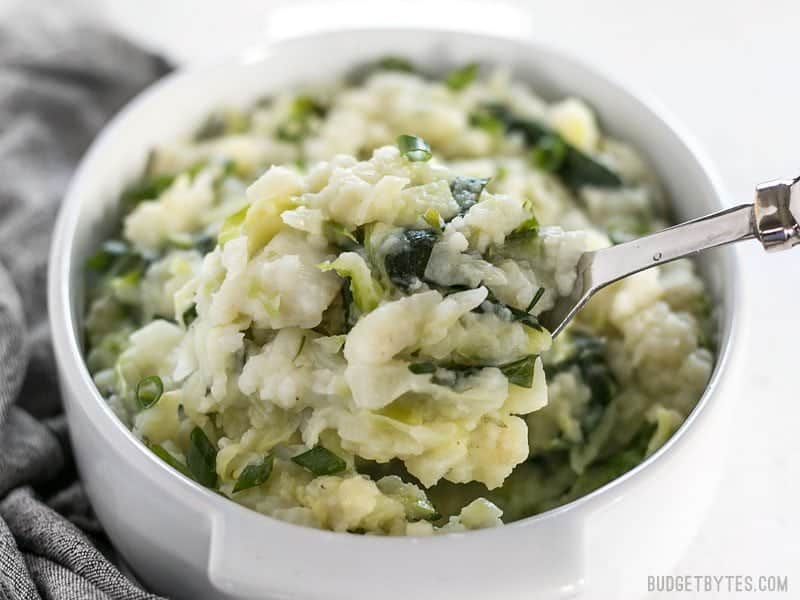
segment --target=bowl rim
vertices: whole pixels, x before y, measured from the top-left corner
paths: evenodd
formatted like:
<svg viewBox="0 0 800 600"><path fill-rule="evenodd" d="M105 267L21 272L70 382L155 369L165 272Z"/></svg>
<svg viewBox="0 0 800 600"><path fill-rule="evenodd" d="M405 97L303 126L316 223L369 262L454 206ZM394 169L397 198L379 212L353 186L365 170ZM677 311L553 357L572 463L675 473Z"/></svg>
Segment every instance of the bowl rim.
<svg viewBox="0 0 800 600"><path fill-rule="evenodd" d="M85 152L74 172L59 210L50 247L47 294L52 341L63 386L80 385L82 393L75 402L104 422L93 421L93 427L102 429L100 436L116 443L121 455L127 448L148 463L141 471L153 485L171 487L175 494L189 495L206 504L216 516L228 514L270 527L351 543L418 544L422 539L411 536L364 536L318 529L283 521L248 508L227 497L221 497L169 466L152 453L115 414L98 390L88 370L76 332L78 327L73 318L72 291L82 281L73 282L71 276L73 245L80 214L81 189L94 153L139 107L185 78L201 77L210 70L228 66L239 68L264 61L281 47L299 43L313 43L335 36L383 33L431 33L512 43L546 56L556 56L562 61L592 74L619 93L632 99L666 127L684 147L685 152L697 165L713 191L715 203L720 210L725 207L726 190L713 163L694 137L652 94L557 45L540 40L431 27L388 27L350 28L322 31L271 41L209 63L182 66L146 87L125 104L103 127ZM577 512L600 499L617 493L636 480L680 445L707 409L737 349L736 339L740 337L743 291L740 282L740 263L737 253L730 248L720 248L717 261L724 275L721 290L729 308L719 319L720 337L713 371L703 393L680 426L660 448L631 469L596 489L567 503L499 527L425 537L425 544L447 543L452 538L501 535L504 530L517 529Z"/></svg>

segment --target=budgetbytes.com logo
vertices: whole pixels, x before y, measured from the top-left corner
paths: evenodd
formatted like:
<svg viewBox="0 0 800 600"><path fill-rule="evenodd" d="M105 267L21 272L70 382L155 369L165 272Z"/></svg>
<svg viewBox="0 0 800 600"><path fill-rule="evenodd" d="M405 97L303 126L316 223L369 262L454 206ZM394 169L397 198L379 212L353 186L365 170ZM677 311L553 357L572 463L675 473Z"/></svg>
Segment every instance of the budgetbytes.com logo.
<svg viewBox="0 0 800 600"><path fill-rule="evenodd" d="M770 592L789 593L789 579L787 575L648 575L647 580L647 592L684 592L693 594L706 592L711 593L766 593Z"/></svg>

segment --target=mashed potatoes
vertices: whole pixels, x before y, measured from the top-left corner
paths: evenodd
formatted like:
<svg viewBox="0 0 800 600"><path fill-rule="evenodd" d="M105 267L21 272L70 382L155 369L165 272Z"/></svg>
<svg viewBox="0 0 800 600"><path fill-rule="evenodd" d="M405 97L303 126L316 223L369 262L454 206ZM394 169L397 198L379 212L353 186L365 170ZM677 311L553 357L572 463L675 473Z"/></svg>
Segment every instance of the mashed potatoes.
<svg viewBox="0 0 800 600"><path fill-rule="evenodd" d="M157 455L184 474L250 508L290 522L339 531L413 536L488 527L528 516L583 495L634 466L672 435L702 393L713 365L705 290L688 261L658 267L604 290L554 344L536 318L572 287L580 254L662 227L660 188L632 149L604 135L590 107L574 97L550 105L502 71L481 80L473 64L435 81L415 73L406 62L395 59L379 65L361 81L278 95L246 109L215 113L195 136L154 150L142 180L123 193L124 216L119 239L109 240L90 260L87 364L112 408Z"/></svg>

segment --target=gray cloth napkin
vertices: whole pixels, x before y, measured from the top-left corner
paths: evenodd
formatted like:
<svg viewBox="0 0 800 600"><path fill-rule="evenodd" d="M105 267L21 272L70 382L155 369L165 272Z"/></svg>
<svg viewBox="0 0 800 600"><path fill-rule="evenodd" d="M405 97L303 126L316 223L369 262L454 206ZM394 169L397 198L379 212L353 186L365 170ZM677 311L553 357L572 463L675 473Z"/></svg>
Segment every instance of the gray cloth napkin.
<svg viewBox="0 0 800 600"><path fill-rule="evenodd" d="M54 218L74 167L93 137L116 110L142 88L168 71L167 63L110 33L89 27L26 15L0 22L0 599L148 599L157 597L143 591L116 568L117 560L94 515L76 475L63 418L46 314L46 270L48 249Z"/></svg>

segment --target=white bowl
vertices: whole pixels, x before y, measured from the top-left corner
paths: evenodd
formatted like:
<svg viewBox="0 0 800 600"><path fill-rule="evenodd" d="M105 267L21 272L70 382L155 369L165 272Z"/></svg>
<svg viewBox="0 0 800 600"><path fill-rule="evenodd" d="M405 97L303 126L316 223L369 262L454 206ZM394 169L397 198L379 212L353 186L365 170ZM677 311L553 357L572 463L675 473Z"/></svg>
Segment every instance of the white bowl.
<svg viewBox="0 0 800 600"><path fill-rule="evenodd" d="M116 225L118 192L142 170L149 147L192 130L208 112L221 105L241 104L300 83L335 77L353 66L386 54L403 55L436 71L472 60L507 66L544 96L578 95L597 108L604 128L639 148L656 168L671 194L676 218L687 219L722 208L720 189L708 165L665 117L634 94L595 71L554 51L523 41L471 34L414 30L361 30L319 34L277 43L255 58L174 73L142 94L111 122L84 158L64 202L53 241L49 278L50 317L65 405L79 470L95 510L111 539L143 582L159 593L178 598L364 599L451 598L630 598L646 592L646 575L667 574L695 533L710 502L723 455L727 406L736 394L734 324L739 295L734 255L726 249L701 256L700 265L720 313L719 359L707 391L676 435L644 463L603 488L558 509L496 529L430 538L383 538L318 531L284 523L248 510L197 485L156 458L118 421L94 386L81 355L84 259Z"/></svg>

